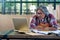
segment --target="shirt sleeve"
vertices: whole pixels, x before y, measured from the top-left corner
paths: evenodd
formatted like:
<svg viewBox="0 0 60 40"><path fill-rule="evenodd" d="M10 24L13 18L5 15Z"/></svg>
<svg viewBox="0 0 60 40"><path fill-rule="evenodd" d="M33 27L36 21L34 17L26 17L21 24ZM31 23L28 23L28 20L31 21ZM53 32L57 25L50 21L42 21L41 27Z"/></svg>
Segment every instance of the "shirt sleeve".
<svg viewBox="0 0 60 40"><path fill-rule="evenodd" d="M30 28L34 29L36 26L35 22L36 24L36 21L34 17L33 17L30 23Z"/></svg>
<svg viewBox="0 0 60 40"><path fill-rule="evenodd" d="M53 27L57 28L58 26L57 21L53 15L51 14L49 15L51 20L50 19L50 23L52 26Z"/></svg>

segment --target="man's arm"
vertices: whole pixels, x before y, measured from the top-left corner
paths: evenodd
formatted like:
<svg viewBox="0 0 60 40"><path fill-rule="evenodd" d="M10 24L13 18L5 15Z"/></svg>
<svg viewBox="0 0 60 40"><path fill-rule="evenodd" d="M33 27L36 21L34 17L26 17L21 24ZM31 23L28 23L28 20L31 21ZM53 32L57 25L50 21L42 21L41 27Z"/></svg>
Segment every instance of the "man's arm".
<svg viewBox="0 0 60 40"><path fill-rule="evenodd" d="M33 17L30 23L30 27L31 29L35 29L36 25L36 22L35 17Z"/></svg>
<svg viewBox="0 0 60 40"><path fill-rule="evenodd" d="M53 27L57 29L58 27L57 21L53 15L52 14L48 15L50 16L50 23L52 26Z"/></svg>

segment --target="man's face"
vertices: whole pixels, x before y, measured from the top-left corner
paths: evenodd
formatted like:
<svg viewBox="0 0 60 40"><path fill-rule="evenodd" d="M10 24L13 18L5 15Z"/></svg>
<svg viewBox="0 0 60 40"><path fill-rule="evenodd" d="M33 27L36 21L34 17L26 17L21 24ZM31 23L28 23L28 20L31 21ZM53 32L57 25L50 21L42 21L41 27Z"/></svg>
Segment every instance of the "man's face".
<svg viewBox="0 0 60 40"><path fill-rule="evenodd" d="M37 16L42 19L43 17L44 19L45 15L41 10L37 10Z"/></svg>

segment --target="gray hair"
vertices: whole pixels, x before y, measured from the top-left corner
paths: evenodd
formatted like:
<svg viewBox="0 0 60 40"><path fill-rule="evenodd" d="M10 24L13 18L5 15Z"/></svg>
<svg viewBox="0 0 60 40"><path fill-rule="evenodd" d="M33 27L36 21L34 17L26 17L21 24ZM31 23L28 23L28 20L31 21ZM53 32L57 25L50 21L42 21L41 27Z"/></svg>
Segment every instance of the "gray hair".
<svg viewBox="0 0 60 40"><path fill-rule="evenodd" d="M47 15L50 14L47 8L45 8L47 7L42 5L38 7L36 11L40 9L41 11L42 9L43 13Z"/></svg>

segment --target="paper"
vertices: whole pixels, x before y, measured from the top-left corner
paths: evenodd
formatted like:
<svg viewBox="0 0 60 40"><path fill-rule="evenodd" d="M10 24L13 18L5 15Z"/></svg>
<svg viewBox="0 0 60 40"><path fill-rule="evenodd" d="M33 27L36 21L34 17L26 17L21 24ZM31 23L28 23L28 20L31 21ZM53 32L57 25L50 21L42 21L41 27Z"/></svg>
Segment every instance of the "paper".
<svg viewBox="0 0 60 40"><path fill-rule="evenodd" d="M44 34L42 35L46 34L47 36L48 33L52 33L59 34L60 32L60 30L52 31L39 31L34 29L30 29L33 31L38 34Z"/></svg>

